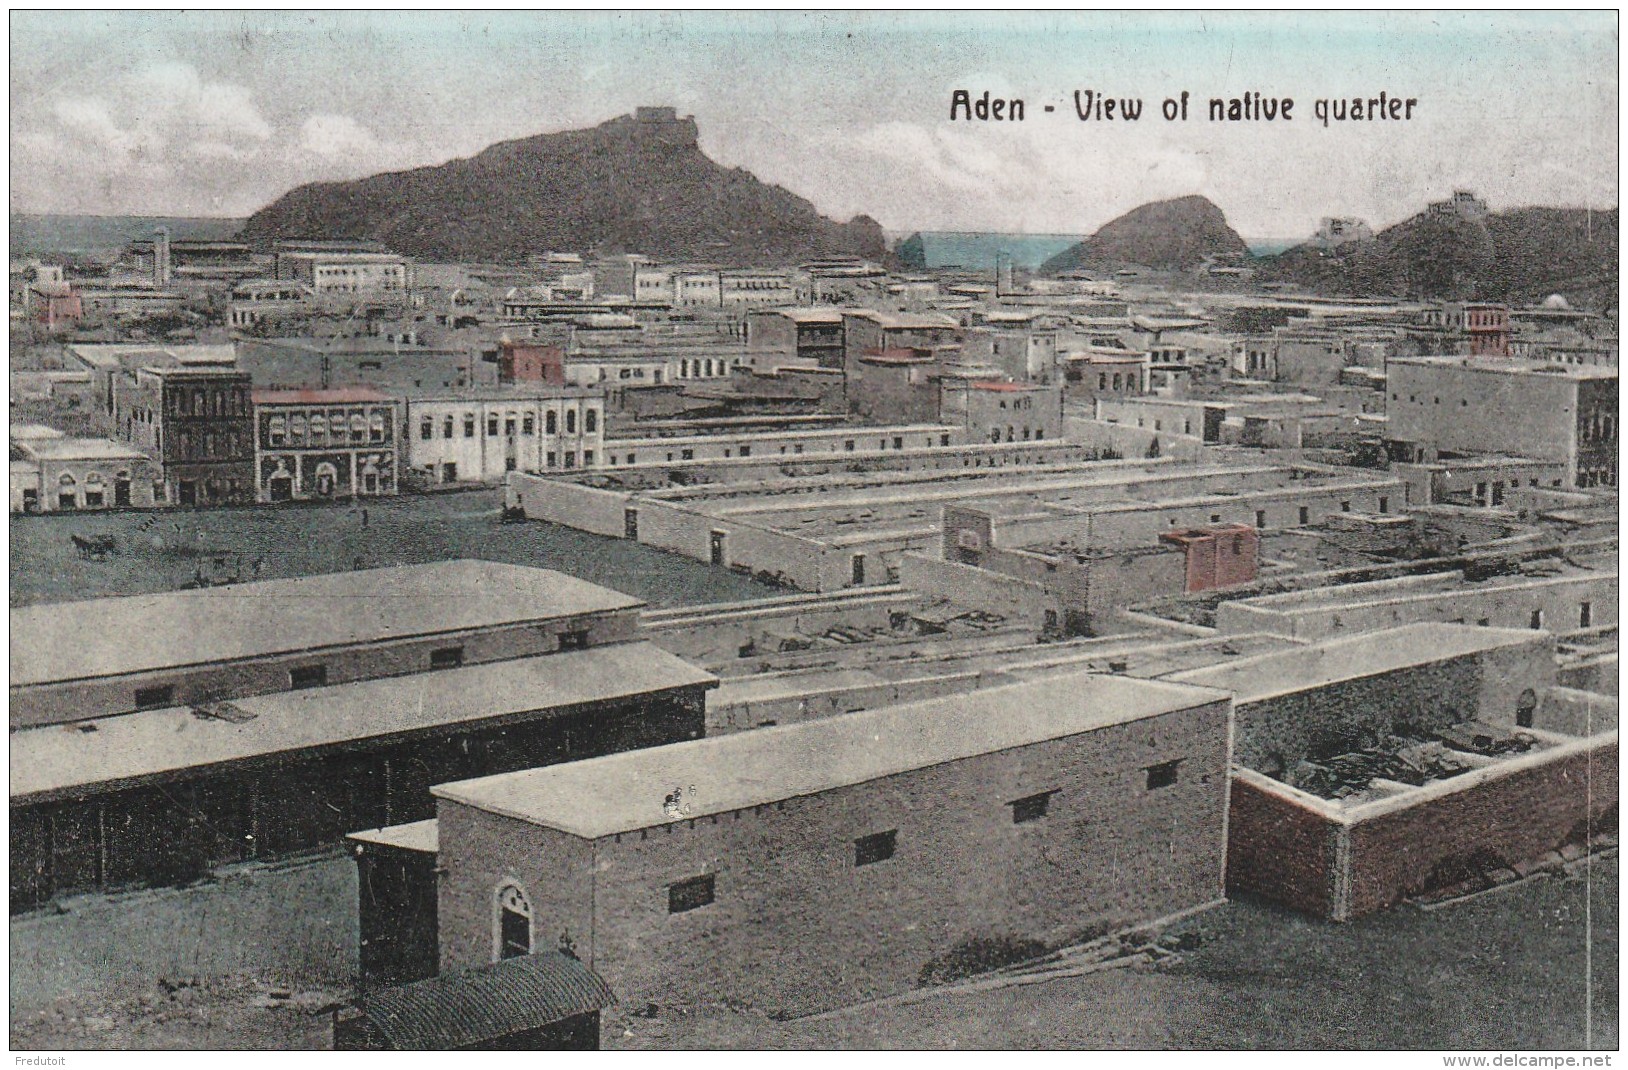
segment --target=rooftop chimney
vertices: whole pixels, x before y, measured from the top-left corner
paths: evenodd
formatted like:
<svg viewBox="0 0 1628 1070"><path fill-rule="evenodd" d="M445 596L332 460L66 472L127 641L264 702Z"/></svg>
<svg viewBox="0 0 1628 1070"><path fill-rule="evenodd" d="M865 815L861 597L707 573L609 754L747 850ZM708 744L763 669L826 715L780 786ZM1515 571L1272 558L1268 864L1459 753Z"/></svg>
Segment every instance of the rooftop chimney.
<svg viewBox="0 0 1628 1070"><path fill-rule="evenodd" d="M170 243L168 227L158 227L155 231L153 247L153 285L155 289L164 290L169 285L171 276Z"/></svg>

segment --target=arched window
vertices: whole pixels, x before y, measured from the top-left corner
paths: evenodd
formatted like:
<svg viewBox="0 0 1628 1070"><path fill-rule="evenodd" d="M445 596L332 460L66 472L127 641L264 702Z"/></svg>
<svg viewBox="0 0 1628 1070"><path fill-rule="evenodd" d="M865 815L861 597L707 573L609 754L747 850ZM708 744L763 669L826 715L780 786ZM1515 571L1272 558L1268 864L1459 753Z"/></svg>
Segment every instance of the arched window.
<svg viewBox="0 0 1628 1070"><path fill-rule="evenodd" d="M597 429L598 419L597 410L590 409L586 411L584 418L584 428L586 433L594 433Z"/></svg>
<svg viewBox="0 0 1628 1070"><path fill-rule="evenodd" d="M1518 727L1528 728L1533 726L1535 713L1537 706L1537 696L1533 689L1528 688L1522 691L1518 699L1516 713L1516 723Z"/></svg>
<svg viewBox="0 0 1628 1070"><path fill-rule="evenodd" d="M576 431L576 412L574 409L566 410L565 421L565 426L567 434L574 434Z"/></svg>
<svg viewBox="0 0 1628 1070"><path fill-rule="evenodd" d="M284 444L286 435L286 422L284 417L280 415L273 415L268 420L268 441L271 446L280 446Z"/></svg>
<svg viewBox="0 0 1628 1070"><path fill-rule="evenodd" d="M310 434L314 444L318 438L325 438L327 431L327 417L321 413L313 413L310 418Z"/></svg>
<svg viewBox="0 0 1628 1070"><path fill-rule="evenodd" d="M557 434L558 429L557 414L553 411L547 411L545 421L545 429L547 434L552 435Z"/></svg>
<svg viewBox="0 0 1628 1070"><path fill-rule="evenodd" d="M508 883L499 887L496 898L494 924L494 961L528 955L532 952L532 908L524 892L517 884Z"/></svg>
<svg viewBox="0 0 1628 1070"><path fill-rule="evenodd" d="M351 441L360 442L366 439L368 431L366 417L358 411L350 416Z"/></svg>

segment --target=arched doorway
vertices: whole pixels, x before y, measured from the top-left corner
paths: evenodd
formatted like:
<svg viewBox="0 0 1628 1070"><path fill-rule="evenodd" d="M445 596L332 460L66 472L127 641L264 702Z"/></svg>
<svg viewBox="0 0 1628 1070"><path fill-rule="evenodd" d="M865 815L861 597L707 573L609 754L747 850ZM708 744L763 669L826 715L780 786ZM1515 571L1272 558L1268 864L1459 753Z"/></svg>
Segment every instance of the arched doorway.
<svg viewBox="0 0 1628 1070"><path fill-rule="evenodd" d="M495 960L529 955L532 950L532 909L524 891L515 883L506 883L499 888L496 901L495 938Z"/></svg>
<svg viewBox="0 0 1628 1070"><path fill-rule="evenodd" d="M324 462L318 465L315 470L315 491L318 497L327 498L333 496L337 482L337 469L332 463Z"/></svg>

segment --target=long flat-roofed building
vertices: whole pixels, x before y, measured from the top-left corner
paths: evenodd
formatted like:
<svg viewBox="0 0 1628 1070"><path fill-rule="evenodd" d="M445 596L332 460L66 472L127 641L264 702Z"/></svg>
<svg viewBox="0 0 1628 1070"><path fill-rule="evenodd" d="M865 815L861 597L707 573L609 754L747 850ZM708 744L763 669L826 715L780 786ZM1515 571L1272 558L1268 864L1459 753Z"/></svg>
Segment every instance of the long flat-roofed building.
<svg viewBox="0 0 1628 1070"><path fill-rule="evenodd" d="M568 946L630 1005L669 998L676 977L688 999L736 999L768 1013L800 1014L911 988L985 939L1054 947L1207 906L1222 898L1230 702L1217 691L1114 677L1071 676L437 787L440 963L443 973L534 950Z"/></svg>
<svg viewBox="0 0 1628 1070"><path fill-rule="evenodd" d="M13 729L108 717L143 709L195 704L601 645L635 637L640 600L553 571L482 561L466 560L331 574L207 589L32 606L11 610L10 712Z"/></svg>
<svg viewBox="0 0 1628 1070"><path fill-rule="evenodd" d="M701 737L710 675L636 637L638 601L553 572L478 562L453 562L147 598L111 599L38 608L75 611L57 616L29 611L13 617L13 728L10 766L12 901L14 912L75 893L188 882L217 867L337 846L351 830L429 818L432 784ZM84 649L85 622L98 618L130 642Z"/></svg>

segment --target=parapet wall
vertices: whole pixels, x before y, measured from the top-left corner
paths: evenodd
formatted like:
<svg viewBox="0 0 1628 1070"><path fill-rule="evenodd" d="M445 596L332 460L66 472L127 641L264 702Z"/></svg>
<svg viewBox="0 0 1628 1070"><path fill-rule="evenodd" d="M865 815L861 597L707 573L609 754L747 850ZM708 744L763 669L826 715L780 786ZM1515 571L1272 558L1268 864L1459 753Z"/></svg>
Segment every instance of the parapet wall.
<svg viewBox="0 0 1628 1070"><path fill-rule="evenodd" d="M508 508L523 510L528 519L545 521L597 534L615 537L626 537L625 521L627 509L633 501L632 494L588 487L578 483L521 473L510 473L507 478L505 503Z"/></svg>
<svg viewBox="0 0 1628 1070"><path fill-rule="evenodd" d="M1521 871L1563 848L1583 849L1594 836L1616 828L1618 799L1618 741L1615 731L1584 739L1575 739L1517 758L1504 759L1453 778L1398 792L1392 797L1353 807L1308 795L1248 769L1234 768L1228 832L1228 890L1261 896L1314 915L1345 921L1394 906L1407 898L1485 878L1500 871Z"/></svg>
<svg viewBox="0 0 1628 1070"><path fill-rule="evenodd" d="M1058 631L1064 618L1062 601L1042 584L969 565L959 564L923 554L906 553L899 556L899 581L902 586L926 601L944 600L957 605L998 615L1031 625L1037 632L1044 630Z"/></svg>
<svg viewBox="0 0 1628 1070"><path fill-rule="evenodd" d="M1409 794L1356 809L1346 833L1347 892L1334 917L1343 920L1387 908L1412 895L1447 885L1471 873L1533 861L1568 844L1585 844L1593 832L1615 825L1618 796L1618 745L1615 732L1477 770Z"/></svg>

